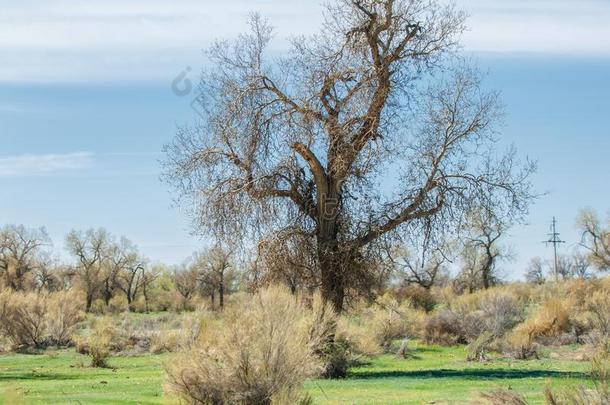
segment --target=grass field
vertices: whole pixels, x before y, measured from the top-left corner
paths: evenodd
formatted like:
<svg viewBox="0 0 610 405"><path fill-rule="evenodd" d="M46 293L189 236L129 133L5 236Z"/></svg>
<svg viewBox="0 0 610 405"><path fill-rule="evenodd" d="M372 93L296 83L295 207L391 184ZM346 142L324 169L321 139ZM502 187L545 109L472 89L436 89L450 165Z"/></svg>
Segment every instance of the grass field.
<svg viewBox="0 0 610 405"><path fill-rule="evenodd" d="M531 404L542 403L542 389L548 380L555 388L587 382L588 363L584 362L545 359L526 361L513 361L506 359L495 359L486 363L469 363L464 361L465 351L464 347L444 348L419 345L413 358L403 360L385 354L368 363L352 369L347 379L334 381L320 380L307 381L305 388L318 404L464 404L475 398L478 392L498 388L511 388L524 394ZM34 355L11 354L0 356L0 403L9 404L169 404L177 402L163 394L164 371L163 362L171 360L171 355L146 355L134 357L112 357L109 363L114 369L97 369L88 367L89 357L75 353L73 349Z"/></svg>

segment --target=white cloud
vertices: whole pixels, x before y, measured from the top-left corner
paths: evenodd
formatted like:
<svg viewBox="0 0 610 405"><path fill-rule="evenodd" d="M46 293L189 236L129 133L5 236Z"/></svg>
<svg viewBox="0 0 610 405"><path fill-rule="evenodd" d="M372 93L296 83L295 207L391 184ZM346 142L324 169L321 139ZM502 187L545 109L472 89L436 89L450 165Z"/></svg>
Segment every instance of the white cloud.
<svg viewBox="0 0 610 405"><path fill-rule="evenodd" d="M254 10L265 14L277 28L278 40L293 34L311 33L317 29L321 21L321 0L235 0L220 2L216 0L185 0L178 2L155 0L111 0L100 2L81 0L23 0L3 5L0 17L0 81L43 81L165 80L169 81L187 65L198 66L204 63L201 51L216 37L232 37L244 30L246 15ZM471 30L464 35L464 43L467 50L482 52L527 52L581 55L610 55L610 2L606 0L457 0L459 6L469 11L471 17L468 23Z"/></svg>
<svg viewBox="0 0 610 405"><path fill-rule="evenodd" d="M93 154L88 152L75 152L66 154L45 154L41 155L27 154L14 156L0 157L0 177L28 176L46 174L63 171L78 170L90 167L93 161Z"/></svg>

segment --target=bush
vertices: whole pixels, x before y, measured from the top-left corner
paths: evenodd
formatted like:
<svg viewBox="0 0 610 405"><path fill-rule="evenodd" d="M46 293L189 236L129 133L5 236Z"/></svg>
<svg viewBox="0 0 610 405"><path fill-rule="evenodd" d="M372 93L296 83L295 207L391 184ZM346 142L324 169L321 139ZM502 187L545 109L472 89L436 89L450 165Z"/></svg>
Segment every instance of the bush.
<svg viewBox="0 0 610 405"><path fill-rule="evenodd" d="M107 317L100 319L96 322L87 339L88 354L91 356L91 367L99 367L103 368L108 367L107 359L110 355L110 351L111 343L116 333L111 319Z"/></svg>
<svg viewBox="0 0 610 405"><path fill-rule="evenodd" d="M430 290L417 285L409 285L409 286L401 288L396 292L396 297L400 302L407 301L413 306L413 308L424 310L426 312L431 312L437 304L437 302Z"/></svg>
<svg viewBox="0 0 610 405"><path fill-rule="evenodd" d="M470 343L467 349L468 352L467 357L467 361L472 361L483 362L488 360L487 354L490 350L490 346L494 338L492 334L488 331L484 331L477 339Z"/></svg>
<svg viewBox="0 0 610 405"><path fill-rule="evenodd" d="M456 313L448 309L444 309L433 315L426 323L424 331L424 341L429 344L435 344L449 346L467 342L462 329L462 322Z"/></svg>
<svg viewBox="0 0 610 405"><path fill-rule="evenodd" d="M350 361L358 360L361 357L372 357L381 353L383 350L377 341L377 338L370 328L352 319L345 317L341 317L338 322L336 335L337 339L345 342L349 348Z"/></svg>
<svg viewBox="0 0 610 405"><path fill-rule="evenodd" d="M21 349L33 347L38 348L43 347L46 337L46 297L41 295L35 294L14 293L7 291L0 293L0 305L1 327L5 336L18 348Z"/></svg>
<svg viewBox="0 0 610 405"><path fill-rule="evenodd" d="M71 343L71 338L75 330L78 323L83 320L83 314L81 310L83 306L75 294L60 292L49 296L46 320L46 327L51 340L55 345L64 346Z"/></svg>
<svg viewBox="0 0 610 405"><path fill-rule="evenodd" d="M189 403L206 404L226 404L241 403L254 404L291 403L296 403L299 396L299 389L306 378L316 375L322 370L321 362L315 352L333 337L311 332L313 315L286 288L274 286L260 291L251 298L248 304L226 309L224 322L218 324L216 328L207 328L195 347L181 354L167 367L168 377L168 390L179 395Z"/></svg>
<svg viewBox="0 0 610 405"><path fill-rule="evenodd" d="M590 321L593 328L598 331L601 336L606 339L610 337L610 291L604 290L596 291L587 301L587 309L590 315Z"/></svg>
<svg viewBox="0 0 610 405"><path fill-rule="evenodd" d="M483 404L492 405L527 405L526 400L519 393L509 390L498 389L494 391L485 393L481 393L481 397Z"/></svg>
<svg viewBox="0 0 610 405"><path fill-rule="evenodd" d="M116 314L130 311L129 310L129 305L127 299L124 295L116 295L111 298L108 304L107 310L111 313Z"/></svg>

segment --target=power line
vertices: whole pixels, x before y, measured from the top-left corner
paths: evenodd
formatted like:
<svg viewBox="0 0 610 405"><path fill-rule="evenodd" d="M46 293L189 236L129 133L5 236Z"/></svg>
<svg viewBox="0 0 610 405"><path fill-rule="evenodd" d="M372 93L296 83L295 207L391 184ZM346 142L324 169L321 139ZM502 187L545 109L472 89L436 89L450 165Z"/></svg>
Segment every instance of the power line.
<svg viewBox="0 0 610 405"><path fill-rule="evenodd" d="M557 250L557 246L562 243L565 243L565 241L561 240L559 236L560 235L557 231L556 226L557 222L555 217L553 217L550 228L551 232L552 233L548 233L549 239L542 242L547 245L552 243L554 252L554 269L555 279L558 280L558 265Z"/></svg>

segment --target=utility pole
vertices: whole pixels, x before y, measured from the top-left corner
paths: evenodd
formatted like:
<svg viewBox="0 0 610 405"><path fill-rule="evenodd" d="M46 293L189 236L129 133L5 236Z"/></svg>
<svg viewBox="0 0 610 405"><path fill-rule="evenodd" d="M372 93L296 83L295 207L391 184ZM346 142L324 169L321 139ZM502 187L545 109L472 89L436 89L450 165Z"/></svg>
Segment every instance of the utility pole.
<svg viewBox="0 0 610 405"><path fill-rule="evenodd" d="M558 237L561 235L557 232L556 225L557 222L554 216L550 227L551 233L548 233L549 239L542 242L548 245L549 244L553 244L554 254L554 271L556 282L559 279L558 274L557 246L562 243L566 243Z"/></svg>

